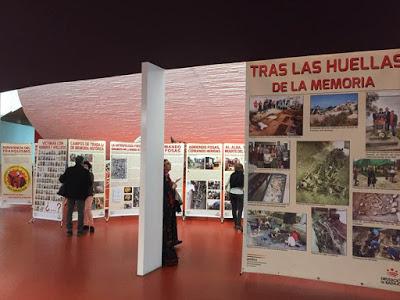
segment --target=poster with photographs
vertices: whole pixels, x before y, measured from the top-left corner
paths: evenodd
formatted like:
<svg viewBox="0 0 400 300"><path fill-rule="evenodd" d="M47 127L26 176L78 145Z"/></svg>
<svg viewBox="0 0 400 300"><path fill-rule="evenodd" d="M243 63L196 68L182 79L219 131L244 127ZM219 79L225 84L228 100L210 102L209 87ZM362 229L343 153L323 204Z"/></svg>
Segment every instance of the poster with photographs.
<svg viewBox="0 0 400 300"><path fill-rule="evenodd" d="M224 183L223 187L224 199L223 214L224 218L232 218L232 207L231 202L229 198L229 191L230 187L229 184L230 176L234 171L235 165L241 163L244 168L245 162L244 164L245 153L244 144L224 144Z"/></svg>
<svg viewBox="0 0 400 300"><path fill-rule="evenodd" d="M222 144L187 144L186 177L186 194L185 215L189 217L194 216L221 217L222 178L223 167L222 158Z"/></svg>
<svg viewBox="0 0 400 300"><path fill-rule="evenodd" d="M177 187L176 190L182 200L181 212L177 212L178 217L183 214L183 201L184 197L183 192L184 179L185 149L185 144L181 143L174 143L172 144L164 144L164 159L167 159L171 164L171 170L169 173L171 180L176 183Z"/></svg>
<svg viewBox="0 0 400 300"><path fill-rule="evenodd" d="M105 171L106 149L106 145L105 141L100 141L80 140L70 139L68 142L68 166L75 166L75 158L78 156L83 156L84 160L89 162L92 166L92 172L94 176L94 193L92 205L92 213L94 218L105 217ZM77 214L75 211L73 218L77 218Z"/></svg>
<svg viewBox="0 0 400 300"><path fill-rule="evenodd" d="M110 190L109 213L110 217L116 216L139 215L139 196L140 174L140 143L116 142L110 142Z"/></svg>
<svg viewBox="0 0 400 300"><path fill-rule="evenodd" d="M34 189L33 210L33 218L38 219L43 219L61 221L63 214L63 206L64 198L57 193L61 185L59 178L64 172L67 166L67 151L68 149L67 140L45 139L40 139L38 142L36 160L36 172Z"/></svg>
<svg viewBox="0 0 400 300"><path fill-rule="evenodd" d="M400 283L398 279L400 253L400 49L322 55L255 61L246 63L245 140L245 170L244 233L241 271L289 276L400 291ZM299 244L296 234L302 235L301 229L289 240L293 225L304 226L307 236L304 244ZM193 157L193 167L203 167L202 157ZM295 214L290 222L285 214ZM303 251L275 251L280 250L299 250ZM275 226L278 233L275 239Z"/></svg>
<svg viewBox="0 0 400 300"><path fill-rule="evenodd" d="M9 204L32 204L32 199L33 183L32 176L33 152L33 145L29 144L17 144L1 143L1 191L2 201Z"/></svg>

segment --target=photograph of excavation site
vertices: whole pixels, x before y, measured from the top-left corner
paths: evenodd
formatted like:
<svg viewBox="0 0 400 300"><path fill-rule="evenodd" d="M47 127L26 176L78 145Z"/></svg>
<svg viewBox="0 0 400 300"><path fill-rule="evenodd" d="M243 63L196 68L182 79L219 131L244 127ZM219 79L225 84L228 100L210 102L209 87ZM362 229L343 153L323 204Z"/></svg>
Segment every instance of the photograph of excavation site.
<svg viewBox="0 0 400 300"><path fill-rule="evenodd" d="M349 201L349 160L350 142L346 141L298 141L297 146L296 191L296 203L335 205L348 205Z"/></svg>
<svg viewBox="0 0 400 300"><path fill-rule="evenodd" d="M248 202L269 203L276 203L289 204L289 176L285 174L277 173L250 173L248 181Z"/></svg>
<svg viewBox="0 0 400 300"><path fill-rule="evenodd" d="M353 220L363 221L368 222L391 223L395 223L400 225L400 195L398 194L367 193L353 192Z"/></svg>
<svg viewBox="0 0 400 300"><path fill-rule="evenodd" d="M373 227L367 227L353 226L353 256L366 258L370 258L391 260L400 261L400 230L392 229L377 228Z"/></svg>
<svg viewBox="0 0 400 300"><path fill-rule="evenodd" d="M346 255L347 239L347 224L346 211L345 209L323 208L312 208L312 242L311 249L312 253L317 254L324 253L322 254L341 255Z"/></svg>
<svg viewBox="0 0 400 300"><path fill-rule="evenodd" d="M311 127L333 127L354 126L358 125L358 93L350 93L348 94L317 95L311 95L310 124Z"/></svg>
<svg viewBox="0 0 400 300"><path fill-rule="evenodd" d="M262 136L299 136L303 135L303 96L255 96L250 98L249 107L249 136L253 137Z"/></svg>
<svg viewBox="0 0 400 300"><path fill-rule="evenodd" d="M279 250L291 250L306 251L307 236L306 231L306 227L307 219L306 214L282 212L275 212L255 210L248 210L247 233L247 247L258 247Z"/></svg>

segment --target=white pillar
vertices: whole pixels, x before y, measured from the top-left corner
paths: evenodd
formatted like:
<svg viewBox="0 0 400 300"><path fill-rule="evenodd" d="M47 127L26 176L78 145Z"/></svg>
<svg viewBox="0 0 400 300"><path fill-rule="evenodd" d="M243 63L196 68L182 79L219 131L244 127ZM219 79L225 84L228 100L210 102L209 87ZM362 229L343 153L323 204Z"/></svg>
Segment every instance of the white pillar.
<svg viewBox="0 0 400 300"><path fill-rule="evenodd" d="M140 197L138 247L138 255L137 274L142 276L160 267L162 263L162 244L163 188L164 130L164 115L165 89L164 70L150 63L142 63L142 91L141 114L141 156L140 179Z"/></svg>

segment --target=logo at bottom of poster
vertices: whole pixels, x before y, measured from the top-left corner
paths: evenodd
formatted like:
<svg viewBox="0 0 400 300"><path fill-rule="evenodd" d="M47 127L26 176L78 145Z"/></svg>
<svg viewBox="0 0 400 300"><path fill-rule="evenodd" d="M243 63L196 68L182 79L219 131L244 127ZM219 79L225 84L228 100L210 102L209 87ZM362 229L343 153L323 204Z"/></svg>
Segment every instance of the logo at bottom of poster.
<svg viewBox="0 0 400 300"><path fill-rule="evenodd" d="M30 183L31 177L27 169L22 166L17 165L13 165L5 170L3 180L6 188L11 191L14 192L21 192L25 191L28 187Z"/></svg>
<svg viewBox="0 0 400 300"><path fill-rule="evenodd" d="M400 286L400 276L399 271L393 268L389 268L388 270L387 268L385 275L380 277L382 278L380 279L381 283L382 284L389 285Z"/></svg>

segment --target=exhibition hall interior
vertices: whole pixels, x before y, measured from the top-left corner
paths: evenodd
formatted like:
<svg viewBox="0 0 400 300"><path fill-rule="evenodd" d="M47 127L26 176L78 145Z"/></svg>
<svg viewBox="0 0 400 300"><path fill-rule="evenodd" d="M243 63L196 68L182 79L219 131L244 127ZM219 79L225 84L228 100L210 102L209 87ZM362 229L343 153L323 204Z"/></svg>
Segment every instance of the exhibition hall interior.
<svg viewBox="0 0 400 300"><path fill-rule="evenodd" d="M384 1L372 7L368 3L343 1L324 7L317 1L237 4L119 3L30 3L17 1L0 5L0 268L0 299L325 299L400 299L400 80L400 18L396 1Z"/></svg>

